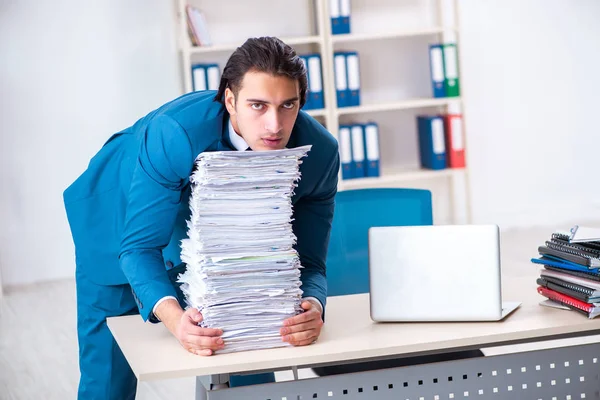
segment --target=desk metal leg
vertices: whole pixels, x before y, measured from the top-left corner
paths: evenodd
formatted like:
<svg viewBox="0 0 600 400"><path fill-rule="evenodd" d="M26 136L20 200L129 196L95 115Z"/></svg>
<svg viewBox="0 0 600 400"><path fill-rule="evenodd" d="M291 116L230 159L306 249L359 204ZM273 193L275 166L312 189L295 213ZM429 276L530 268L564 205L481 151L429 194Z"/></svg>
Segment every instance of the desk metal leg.
<svg viewBox="0 0 600 400"><path fill-rule="evenodd" d="M216 374L218 375L202 376L196 377L196 393L195 400L208 400L208 392L221 389L229 388L229 374Z"/></svg>

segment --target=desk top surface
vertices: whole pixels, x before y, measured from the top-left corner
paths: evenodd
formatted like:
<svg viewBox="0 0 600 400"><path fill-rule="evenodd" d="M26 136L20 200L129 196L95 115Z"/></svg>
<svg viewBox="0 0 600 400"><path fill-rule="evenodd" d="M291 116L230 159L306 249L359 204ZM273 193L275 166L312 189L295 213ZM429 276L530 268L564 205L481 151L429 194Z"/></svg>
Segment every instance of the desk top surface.
<svg viewBox="0 0 600 400"><path fill-rule="evenodd" d="M147 380L264 370L306 366L396 355L442 352L453 349L486 347L497 345L548 339L559 336L594 334L600 332L600 318L590 320L580 313L543 307L538 304L545 298L537 294L534 276L514 278L505 278L503 285L503 301L522 301L520 308L500 322L452 323L374 323L370 318L368 294L334 297L328 299L326 323L318 342L304 347L290 347L219 355L208 357L197 356L186 352L162 324L144 323L138 315L109 318L108 325L139 380Z"/></svg>

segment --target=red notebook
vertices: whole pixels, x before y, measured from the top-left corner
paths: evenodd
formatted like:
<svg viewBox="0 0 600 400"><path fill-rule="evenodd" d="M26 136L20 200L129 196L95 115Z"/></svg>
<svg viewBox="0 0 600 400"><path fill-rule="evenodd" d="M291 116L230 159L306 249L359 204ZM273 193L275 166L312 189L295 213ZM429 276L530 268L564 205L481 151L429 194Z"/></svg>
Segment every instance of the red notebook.
<svg viewBox="0 0 600 400"><path fill-rule="evenodd" d="M584 302L569 296L560 293L542 286L539 286L537 289L538 293L554 301L558 302L567 306L574 310L579 311L585 314L590 318L593 318L600 315L600 303L590 304Z"/></svg>

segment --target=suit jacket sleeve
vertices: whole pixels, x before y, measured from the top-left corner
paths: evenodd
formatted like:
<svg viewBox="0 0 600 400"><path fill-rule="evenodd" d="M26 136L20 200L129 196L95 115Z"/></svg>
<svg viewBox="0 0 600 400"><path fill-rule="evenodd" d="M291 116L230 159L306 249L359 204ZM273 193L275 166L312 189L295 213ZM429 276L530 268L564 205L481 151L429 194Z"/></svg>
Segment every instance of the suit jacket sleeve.
<svg viewBox="0 0 600 400"><path fill-rule="evenodd" d="M297 240L296 248L298 252L302 266L301 274L303 297L316 297L323 306L323 316L325 311L327 292L326 269L326 260L334 208L334 200L337 192L338 174L340 165L339 154L336 147L335 152L323 167L321 178L314 191L308 196L304 197L297 202L294 208L294 218L293 227Z"/></svg>
<svg viewBox="0 0 600 400"><path fill-rule="evenodd" d="M168 245L172 234L177 213L182 198L182 194L192 169L194 158L189 137L176 121L166 116L159 116L150 123L144 134L135 166L129 192L119 258L121 268L129 281L141 315L145 321L150 318L154 304L164 296L176 296L175 290L170 282L164 264L162 249Z"/></svg>

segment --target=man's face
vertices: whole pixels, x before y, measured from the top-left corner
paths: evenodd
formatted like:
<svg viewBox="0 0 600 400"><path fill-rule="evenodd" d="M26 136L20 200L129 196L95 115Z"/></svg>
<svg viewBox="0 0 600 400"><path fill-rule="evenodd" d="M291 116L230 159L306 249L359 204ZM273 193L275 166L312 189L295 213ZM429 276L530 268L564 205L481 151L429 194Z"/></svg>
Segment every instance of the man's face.
<svg viewBox="0 0 600 400"><path fill-rule="evenodd" d="M299 109L299 85L297 80L279 76L274 76L266 73L249 71L244 76L241 87L236 99L231 89L226 89L225 96L226 107L230 115L232 124L236 132L247 142L251 149L255 151L283 149L288 143Z"/></svg>

